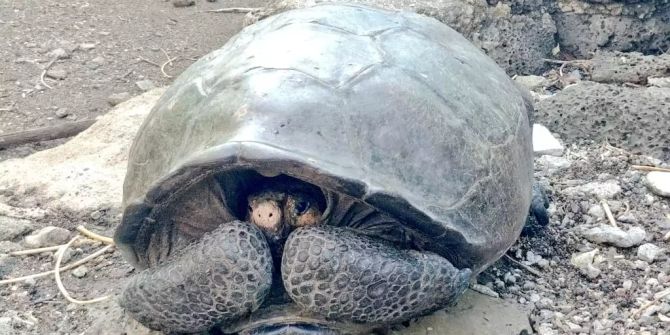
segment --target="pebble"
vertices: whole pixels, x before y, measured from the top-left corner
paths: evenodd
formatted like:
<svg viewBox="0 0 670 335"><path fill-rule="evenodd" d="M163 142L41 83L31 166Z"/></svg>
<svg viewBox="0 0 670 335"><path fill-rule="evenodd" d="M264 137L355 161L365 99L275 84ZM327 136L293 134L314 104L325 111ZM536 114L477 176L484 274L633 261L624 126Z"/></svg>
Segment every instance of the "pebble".
<svg viewBox="0 0 670 335"><path fill-rule="evenodd" d="M69 113L68 108L60 108L55 111L55 115L59 118L64 118L71 114Z"/></svg>
<svg viewBox="0 0 670 335"><path fill-rule="evenodd" d="M81 43L78 48L84 51L88 51L95 48L96 46L96 44L92 43Z"/></svg>
<svg viewBox="0 0 670 335"><path fill-rule="evenodd" d="M67 76L68 75L67 71L60 69L51 69L46 72L46 76L50 78L60 80L64 80Z"/></svg>
<svg viewBox="0 0 670 335"><path fill-rule="evenodd" d="M25 279L22 284L23 284L23 286L27 288L34 287L36 284L36 279L32 278L27 278L29 279Z"/></svg>
<svg viewBox="0 0 670 335"><path fill-rule="evenodd" d="M602 271L594 265L594 259L595 255L599 252L599 249L594 249L594 250L577 254L573 254L571 260L571 264L577 268L578 268L581 273L589 278L593 279L599 276Z"/></svg>
<svg viewBox="0 0 670 335"><path fill-rule="evenodd" d="M571 162L567 159L562 157L558 157L549 155L543 155L535 160L536 166L540 168L547 175L552 175L556 173L567 169L571 166Z"/></svg>
<svg viewBox="0 0 670 335"><path fill-rule="evenodd" d="M69 249L66 249L61 260L61 264L66 264L73 256L75 252L71 248L67 248ZM56 251L58 252L53 253L53 259L54 263L55 263L60 253L60 251Z"/></svg>
<svg viewBox="0 0 670 335"><path fill-rule="evenodd" d="M112 106L115 106L131 98L131 97L130 93L126 92L120 92L122 93L117 93L110 95L107 99L108 104Z"/></svg>
<svg viewBox="0 0 670 335"><path fill-rule="evenodd" d="M515 82L531 91L539 92L543 91L545 87L549 86L549 80L543 76L531 75L526 76L515 76L514 79Z"/></svg>
<svg viewBox="0 0 670 335"><path fill-rule="evenodd" d="M34 228L30 221L22 219L20 219L4 216L0 216L0 241L6 241L14 239L25 234L29 232Z"/></svg>
<svg viewBox="0 0 670 335"><path fill-rule="evenodd" d="M57 48L52 50L46 55L53 59L62 59L69 58L70 56L70 54L63 48Z"/></svg>
<svg viewBox="0 0 670 335"><path fill-rule="evenodd" d="M581 233L588 240L594 243L605 244L610 244L622 248L627 248L641 244L646 237L646 233L644 229L636 226L632 227L627 231L624 231L620 228L608 225L600 225L600 226L592 228Z"/></svg>
<svg viewBox="0 0 670 335"><path fill-rule="evenodd" d="M639 245L637 252L637 256L639 259L649 263L653 263L657 258L657 257L665 252L665 249L657 246L651 243L646 243L640 246Z"/></svg>
<svg viewBox="0 0 670 335"><path fill-rule="evenodd" d="M670 172L652 171L647 174L646 179L646 185L650 191L657 195L665 197L670 197Z"/></svg>
<svg viewBox="0 0 670 335"><path fill-rule="evenodd" d="M670 88L670 77L660 77L658 78L650 77L646 79L649 85L649 86L653 86L665 88Z"/></svg>
<svg viewBox="0 0 670 335"><path fill-rule="evenodd" d="M537 155L542 156L540 155L562 156L563 154L564 148L558 140L551 133L546 127L540 124L534 124L532 131L532 140L534 152Z"/></svg>
<svg viewBox="0 0 670 335"><path fill-rule="evenodd" d="M72 275L77 278L82 278L87 275L88 269L85 265L83 265L76 268L72 271Z"/></svg>
<svg viewBox="0 0 670 335"><path fill-rule="evenodd" d="M597 219L603 218L605 217L605 213L604 210L601 205L596 205L593 205L589 208L588 213L591 216Z"/></svg>
<svg viewBox="0 0 670 335"><path fill-rule="evenodd" d="M35 248L58 245L68 242L71 236L71 232L66 229L52 226L48 226L39 230L40 231L35 232L30 235L25 237L24 242L27 247L31 248Z"/></svg>
<svg viewBox="0 0 670 335"><path fill-rule="evenodd" d="M148 91L152 89L156 88L156 87L153 81L149 80L142 80L136 82L136 86L141 90L144 91Z"/></svg>
<svg viewBox="0 0 670 335"><path fill-rule="evenodd" d="M624 290L629 290L631 289L633 284L632 280L625 280L622 284L622 288L626 289Z"/></svg>
<svg viewBox="0 0 670 335"><path fill-rule="evenodd" d="M512 273L508 272L504 275L503 279L505 283L511 284L515 284L516 282L516 278Z"/></svg>
<svg viewBox="0 0 670 335"><path fill-rule="evenodd" d="M173 0L172 3L174 7L187 7L195 5L195 1L193 0Z"/></svg>
<svg viewBox="0 0 670 335"><path fill-rule="evenodd" d="M563 193L566 195L573 196L581 194L588 194L600 199L610 199L618 195L622 192L622 188L616 180L611 179L604 182L592 182L582 185L564 188Z"/></svg>
<svg viewBox="0 0 670 335"><path fill-rule="evenodd" d="M624 213L618 217L617 216L617 221L627 223L635 224L637 223L637 219L635 215L631 211Z"/></svg>
<svg viewBox="0 0 670 335"><path fill-rule="evenodd" d="M103 57L99 56L92 59L92 60L87 63L88 67L94 70L105 64L105 60Z"/></svg>

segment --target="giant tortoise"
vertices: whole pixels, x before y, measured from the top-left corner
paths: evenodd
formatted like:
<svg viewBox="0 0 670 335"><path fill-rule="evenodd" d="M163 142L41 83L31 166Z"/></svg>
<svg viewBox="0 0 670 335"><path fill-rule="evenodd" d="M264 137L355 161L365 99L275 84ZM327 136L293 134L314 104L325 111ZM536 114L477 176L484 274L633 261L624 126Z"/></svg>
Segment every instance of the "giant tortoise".
<svg viewBox="0 0 670 335"><path fill-rule="evenodd" d="M501 68L459 34L436 20L412 13L390 11L357 5L331 4L286 12L266 19L244 29L221 48L203 57L176 79L145 120L131 148L123 198L124 214L114 238L126 259L139 271L125 287L119 303L136 319L150 328L168 332L191 333L217 329L219 333L264 334L338 334L365 333L376 327L401 322L450 305L463 293L472 278L503 255L521 233L532 201L532 150L528 113L531 106Z"/></svg>

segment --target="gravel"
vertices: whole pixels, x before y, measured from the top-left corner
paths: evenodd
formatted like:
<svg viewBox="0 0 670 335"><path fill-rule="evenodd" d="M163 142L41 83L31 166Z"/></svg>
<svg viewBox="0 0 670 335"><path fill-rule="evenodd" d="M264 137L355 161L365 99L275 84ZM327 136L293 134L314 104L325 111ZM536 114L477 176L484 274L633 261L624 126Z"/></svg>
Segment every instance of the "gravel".
<svg viewBox="0 0 670 335"><path fill-rule="evenodd" d="M10 217L4 216L0 216L0 241L7 241L12 240L25 234L29 232L34 228L30 221L22 219L18 219Z"/></svg>

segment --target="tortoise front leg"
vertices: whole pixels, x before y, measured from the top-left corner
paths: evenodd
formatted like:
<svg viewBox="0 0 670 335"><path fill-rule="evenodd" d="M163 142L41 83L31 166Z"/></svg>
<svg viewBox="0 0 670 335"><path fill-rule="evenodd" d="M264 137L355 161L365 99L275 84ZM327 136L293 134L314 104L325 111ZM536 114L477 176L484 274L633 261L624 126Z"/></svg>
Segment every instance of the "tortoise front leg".
<svg viewBox="0 0 670 335"><path fill-rule="evenodd" d="M299 228L290 235L285 245L281 268L284 285L291 298L304 309L320 314L328 318L368 323L395 323L442 308L456 301L467 287L471 273L470 269L458 270L444 258L432 253L412 250L399 250L383 240L357 233L351 229L329 226L315 226L307 228Z"/></svg>
<svg viewBox="0 0 670 335"><path fill-rule="evenodd" d="M137 320L149 328L169 332L197 332L206 330L219 323L235 320L250 313L258 308L269 292L272 281L272 259L268 245L259 229L248 223L236 221L223 225L194 242L170 257L169 261L154 267L144 270L132 278L126 287L120 299L120 304Z"/></svg>

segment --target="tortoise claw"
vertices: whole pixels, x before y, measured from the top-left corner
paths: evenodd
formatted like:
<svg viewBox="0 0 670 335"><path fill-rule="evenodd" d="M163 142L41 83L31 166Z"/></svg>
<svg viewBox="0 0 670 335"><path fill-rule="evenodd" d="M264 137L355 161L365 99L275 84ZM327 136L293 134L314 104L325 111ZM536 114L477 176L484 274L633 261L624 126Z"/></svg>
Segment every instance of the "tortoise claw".
<svg viewBox="0 0 670 335"><path fill-rule="evenodd" d="M130 280L120 298L120 304L137 320L149 328L169 332L196 332L206 330L219 323L235 320L250 313L258 308L269 292L272 281L272 260L267 242L258 228L248 223L236 221L221 226L180 251L161 264L142 271Z"/></svg>
<svg viewBox="0 0 670 335"><path fill-rule="evenodd" d="M329 319L335 319L369 323L391 323L398 322L442 308L456 301L467 287L471 274L469 269L460 270L454 267L444 258L432 253L412 250L401 250L382 240L357 233L351 229L329 226L316 226L294 230L286 242L281 270L285 289L293 300L304 309L324 316Z"/></svg>

